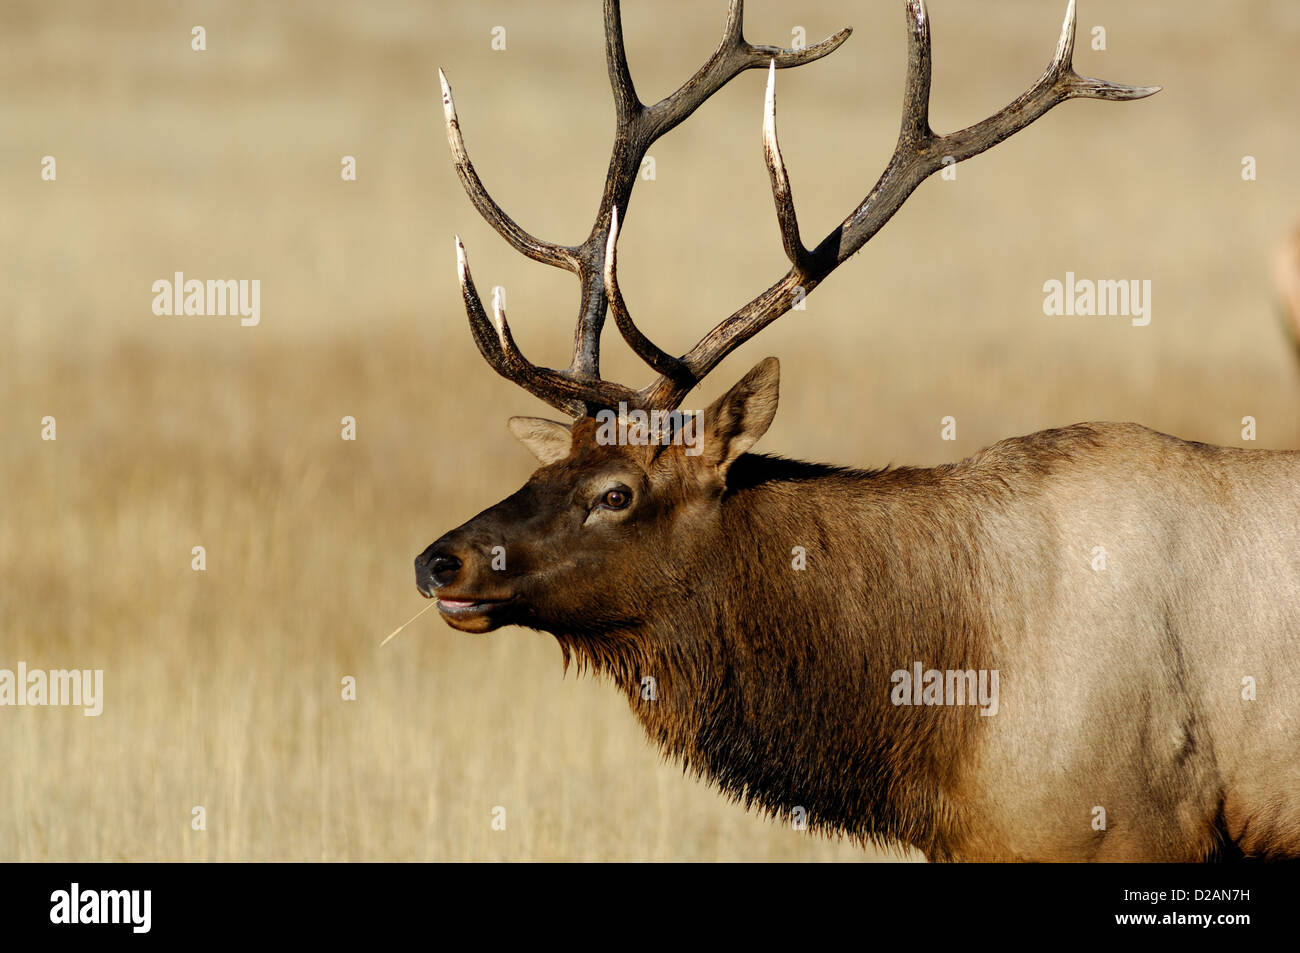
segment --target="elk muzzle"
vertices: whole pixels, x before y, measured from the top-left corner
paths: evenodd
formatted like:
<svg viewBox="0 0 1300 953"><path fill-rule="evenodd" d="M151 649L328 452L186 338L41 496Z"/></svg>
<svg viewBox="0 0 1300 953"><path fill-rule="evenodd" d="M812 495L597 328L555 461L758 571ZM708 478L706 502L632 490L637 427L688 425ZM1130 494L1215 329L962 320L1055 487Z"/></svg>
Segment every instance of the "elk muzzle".
<svg viewBox="0 0 1300 953"><path fill-rule="evenodd" d="M485 547L477 545L467 538L462 529L449 533L431 545L415 559L416 586L424 597L437 599L437 609L446 621L455 628L470 632L485 632L504 624L502 613L513 600L513 593L500 592L500 581L490 578L496 575L489 570L491 556Z"/></svg>

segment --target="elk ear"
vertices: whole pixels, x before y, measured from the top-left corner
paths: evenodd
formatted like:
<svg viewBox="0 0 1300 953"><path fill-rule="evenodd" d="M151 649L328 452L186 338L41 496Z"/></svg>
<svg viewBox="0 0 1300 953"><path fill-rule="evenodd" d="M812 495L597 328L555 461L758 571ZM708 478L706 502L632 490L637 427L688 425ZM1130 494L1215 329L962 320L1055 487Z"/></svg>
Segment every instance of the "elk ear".
<svg viewBox="0 0 1300 953"><path fill-rule="evenodd" d="M571 426L567 424L542 418L515 416L508 419L508 428L544 466L568 458L572 442Z"/></svg>
<svg viewBox="0 0 1300 953"><path fill-rule="evenodd" d="M779 361L774 357L768 357L759 363L725 394L707 409L704 416L703 455L706 462L716 468L719 477L724 480L729 466L762 437L774 418L778 403L779 381Z"/></svg>

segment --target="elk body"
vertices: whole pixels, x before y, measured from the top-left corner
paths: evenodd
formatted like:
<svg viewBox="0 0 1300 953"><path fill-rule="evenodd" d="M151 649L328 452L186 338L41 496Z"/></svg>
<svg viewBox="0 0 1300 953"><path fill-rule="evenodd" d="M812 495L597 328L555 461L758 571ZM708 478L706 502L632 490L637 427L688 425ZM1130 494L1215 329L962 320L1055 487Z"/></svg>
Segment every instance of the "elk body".
<svg viewBox="0 0 1300 953"><path fill-rule="evenodd" d="M910 45L902 133L892 162L862 204L814 250L802 245L775 132L773 71L830 53L848 31L800 52L753 46L742 39L740 2L733 2L720 49L686 85L656 106L641 105L627 73L617 1L605 2L606 46L620 128L597 224L581 247L551 246L523 232L488 196L467 158L445 79L444 106L456 167L475 205L519 251L578 274L582 290L574 360L567 370L534 367L517 351L501 308L485 314L458 243L461 285L476 343L492 367L575 418L569 423L513 417L510 427L543 464L519 491L433 543L416 560L417 584L453 628L480 633L513 623L553 633L567 661L608 676L621 689L652 741L734 798L780 815L803 812L811 827L869 842L910 844L935 860L1202 860L1243 856L1300 857L1300 493L1300 454L1230 449L1182 441L1132 424L1082 424L1001 442L962 462L930 469L851 470L749 453L776 414L779 368L765 359L698 418L672 418L657 430L639 425L638 411L671 411L709 370L860 248L946 156L963 159L991 147L1067 98L1137 99L1156 91L1081 78L1072 70L1073 2L1055 56L1040 81L1002 113L947 137L928 129L929 31L921 0L906 3ZM763 142L791 272L677 358L657 349L633 323L615 281L617 231L643 151L738 71L769 66ZM661 376L640 392L598 378L598 340L607 309L630 346ZM604 439L615 407L632 439Z"/></svg>

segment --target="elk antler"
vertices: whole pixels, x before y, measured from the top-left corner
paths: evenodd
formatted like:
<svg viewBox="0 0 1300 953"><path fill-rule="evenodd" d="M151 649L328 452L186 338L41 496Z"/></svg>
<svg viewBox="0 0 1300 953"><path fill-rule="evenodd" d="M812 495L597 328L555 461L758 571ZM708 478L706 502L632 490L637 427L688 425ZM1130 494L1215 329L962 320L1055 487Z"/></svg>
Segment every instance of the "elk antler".
<svg viewBox="0 0 1300 953"><path fill-rule="evenodd" d="M742 33L743 1L732 0L721 43L706 63L673 94L649 107L639 101L627 66L618 0L604 0L606 57L616 109L616 135L602 199L591 233L580 246L564 246L540 241L523 230L491 199L468 158L447 79L440 70L447 133L458 175L478 212L514 247L529 258L574 272L580 280L581 299L571 364L562 370L534 366L519 353L499 305L489 319L474 287L459 238L457 244L460 281L473 335L483 356L496 371L556 407L579 417L623 401L632 407L672 409L730 352L792 308L800 291L805 295L875 235L923 180L950 161L962 161L993 147L1067 99L1135 100L1154 94L1160 87L1131 87L1079 76L1072 67L1076 20L1075 0L1070 0L1055 55L1038 81L1011 104L980 123L947 135L934 134L928 121L932 59L928 18L923 0L906 0L909 52L901 130L893 156L874 187L846 219L811 251L803 245L775 126L775 70L815 61L838 48L851 33L849 27L802 51L748 44ZM709 331L690 351L676 359L650 342L633 323L616 281L616 246L620 222L647 149L741 71L765 65L769 68L763 127L763 143L783 244L792 267L780 280ZM599 339L608 308L627 343L661 377L639 391L599 378Z"/></svg>

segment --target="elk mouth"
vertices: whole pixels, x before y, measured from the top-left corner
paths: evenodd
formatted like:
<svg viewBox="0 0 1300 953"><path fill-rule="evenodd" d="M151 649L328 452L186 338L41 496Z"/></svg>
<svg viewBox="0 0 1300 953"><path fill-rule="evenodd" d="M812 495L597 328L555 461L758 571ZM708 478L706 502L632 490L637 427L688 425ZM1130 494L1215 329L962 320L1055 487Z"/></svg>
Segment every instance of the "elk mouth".
<svg viewBox="0 0 1300 953"><path fill-rule="evenodd" d="M471 632L486 632L503 624L499 617L502 610L514 601L514 596L506 598L485 598L471 597L459 598L437 597L437 611L453 628Z"/></svg>

